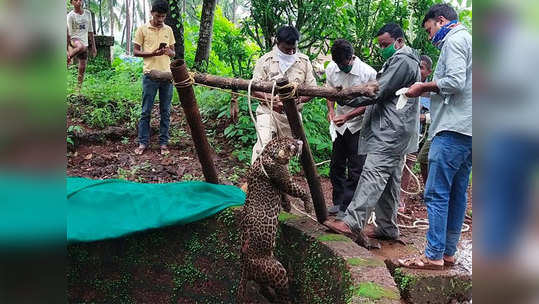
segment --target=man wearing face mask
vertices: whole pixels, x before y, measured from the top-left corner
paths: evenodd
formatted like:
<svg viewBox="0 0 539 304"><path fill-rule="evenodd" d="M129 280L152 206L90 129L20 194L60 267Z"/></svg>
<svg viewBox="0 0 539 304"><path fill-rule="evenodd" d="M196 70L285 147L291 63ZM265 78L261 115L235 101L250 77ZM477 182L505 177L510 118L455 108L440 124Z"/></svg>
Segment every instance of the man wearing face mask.
<svg viewBox="0 0 539 304"><path fill-rule="evenodd" d="M276 37L276 44L271 52L264 54L257 62L253 74L253 81L275 81L283 77L287 77L290 82L294 82L299 85L316 86L316 81L313 74L313 68L308 57L297 50L297 45L300 35L296 28L289 26L283 26L277 30ZM259 131L260 137L253 148L251 163L252 165L266 144L275 136L279 130L282 132L281 136L288 136L292 137L291 130L286 115L283 110L283 105L278 96L274 96L273 109L270 109L271 94L257 91L253 91L252 96L264 99L267 102L261 102L256 111L256 116L257 122L256 126ZM301 96L297 100L298 105L298 110L301 111L303 104L311 99L311 97Z"/></svg>
<svg viewBox="0 0 539 304"><path fill-rule="evenodd" d="M430 109L432 122L429 131L429 137L432 141L428 158L429 169L424 197L429 219L429 229L427 233L427 243L424 255L410 259L399 261L402 266L414 268L442 269L444 265L454 265L455 260L454 256L460 236L467 204L467 191L472 164L472 38L464 26L458 23L458 15L452 7L446 4L436 4L430 8L423 21L423 26L432 42L441 51L432 82L414 84L405 95L412 97L416 97L428 92L431 97Z"/></svg>
<svg viewBox="0 0 539 304"><path fill-rule="evenodd" d="M417 151L418 147L419 110L419 103L416 99L407 101L403 107L397 106L399 98L396 94L398 90L408 87L421 80L420 69L420 57L416 51L405 45L403 31L400 26L394 23L390 23L383 26L377 34L378 43L382 51L382 55L386 61L377 76L380 91L373 97L360 97L350 100L337 100L338 104L356 107L369 105L364 114L360 137L358 153L366 156L365 163L356 189L352 200L345 213L343 220L327 221L325 225L337 232L352 236L361 245L369 249L380 248L380 244L371 238L363 231L372 212L375 211L377 228L371 233L370 237L397 240L399 236L399 231L396 223L401 179L404 158L406 154Z"/></svg>
<svg viewBox="0 0 539 304"><path fill-rule="evenodd" d="M335 106L335 101L327 99L327 105L333 144L330 171L330 175L333 191L332 196L334 206L328 209L329 214L337 214L337 218L343 218L346 209L350 203L359 180L365 159L365 155L358 155L358 144L362 120L365 107ZM376 79L376 71L353 54L354 50L351 43L343 39L336 39L331 48L332 62L329 63L326 69L326 82L329 87L343 89L363 84Z"/></svg>

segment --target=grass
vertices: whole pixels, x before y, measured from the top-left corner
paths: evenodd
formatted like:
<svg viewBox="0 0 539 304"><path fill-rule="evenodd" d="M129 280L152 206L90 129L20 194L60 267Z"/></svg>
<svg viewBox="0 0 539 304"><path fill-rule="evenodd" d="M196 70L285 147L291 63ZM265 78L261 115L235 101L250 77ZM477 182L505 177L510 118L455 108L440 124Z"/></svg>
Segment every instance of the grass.
<svg viewBox="0 0 539 304"><path fill-rule="evenodd" d="M332 242L336 241L351 242L353 241L349 238L345 236L338 234L325 234L318 236L316 239L320 241Z"/></svg>
<svg viewBox="0 0 539 304"><path fill-rule="evenodd" d="M374 259L368 258L370 259L356 258L348 258L347 261L348 265L353 266L357 266L374 267L385 266L385 264L380 260Z"/></svg>
<svg viewBox="0 0 539 304"><path fill-rule="evenodd" d="M400 299L400 295L394 291L390 289L381 286L375 283L369 282L363 282L358 285L354 286L353 294L357 296L374 300L378 300L384 298L392 299L396 300Z"/></svg>

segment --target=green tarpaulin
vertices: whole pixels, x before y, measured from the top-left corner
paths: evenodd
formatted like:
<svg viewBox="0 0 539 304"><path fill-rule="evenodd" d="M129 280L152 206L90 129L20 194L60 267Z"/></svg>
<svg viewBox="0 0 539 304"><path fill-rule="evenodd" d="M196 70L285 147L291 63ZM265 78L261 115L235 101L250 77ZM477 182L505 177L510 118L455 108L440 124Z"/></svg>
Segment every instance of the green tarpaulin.
<svg viewBox="0 0 539 304"><path fill-rule="evenodd" d="M177 224L184 224L196 221L210 216L228 207L242 205L245 200L245 193L235 186L217 185L201 182L189 182L158 184L150 184L138 183L121 180L93 180L85 178L67 177L68 214L67 219L67 236L68 242L93 241L123 236L130 233Z"/></svg>

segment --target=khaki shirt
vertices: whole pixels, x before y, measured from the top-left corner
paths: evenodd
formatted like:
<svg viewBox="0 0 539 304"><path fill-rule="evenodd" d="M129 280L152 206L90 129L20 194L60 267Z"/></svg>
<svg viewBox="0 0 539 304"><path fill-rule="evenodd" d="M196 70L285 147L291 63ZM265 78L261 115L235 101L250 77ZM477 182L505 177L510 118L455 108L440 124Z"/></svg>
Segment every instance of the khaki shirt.
<svg viewBox="0 0 539 304"><path fill-rule="evenodd" d="M299 85L316 86L317 84L313 74L313 68L307 55L297 52L298 56L294 64L283 74L280 69L277 51L277 45L272 50L264 55L257 61L253 74L253 81L270 81L277 80L285 76L288 78L289 82L294 82ZM271 113L269 107L261 104L257 109L256 114ZM303 104L298 105L298 110L302 110Z"/></svg>
<svg viewBox="0 0 539 304"><path fill-rule="evenodd" d="M168 47L176 43L171 26L165 25L160 28L153 27L150 22L148 22L137 29L135 36L134 43L140 46L144 52L152 52L159 48L160 43L166 43ZM170 58L166 55L162 55L162 56L146 57L144 59L143 73L148 73L152 70L156 70L164 72L170 72Z"/></svg>

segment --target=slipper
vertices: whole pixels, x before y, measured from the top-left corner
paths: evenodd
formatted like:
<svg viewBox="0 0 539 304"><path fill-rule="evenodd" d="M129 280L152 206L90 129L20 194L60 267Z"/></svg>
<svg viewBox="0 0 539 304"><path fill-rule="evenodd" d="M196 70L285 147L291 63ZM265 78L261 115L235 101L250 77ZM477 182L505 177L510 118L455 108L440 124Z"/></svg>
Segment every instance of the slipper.
<svg viewBox="0 0 539 304"><path fill-rule="evenodd" d="M415 256L415 257L404 259L399 259L398 261L400 266L403 267L412 269L433 270L442 270L444 269L444 265L439 265L431 263L425 256Z"/></svg>
<svg viewBox="0 0 539 304"><path fill-rule="evenodd" d="M160 154L163 155L167 155L171 152L170 151L167 147L168 146L162 146L160 147L161 151Z"/></svg>
<svg viewBox="0 0 539 304"><path fill-rule="evenodd" d="M142 155L146 149L146 146L144 145L140 145L135 149L134 153L137 155Z"/></svg>

